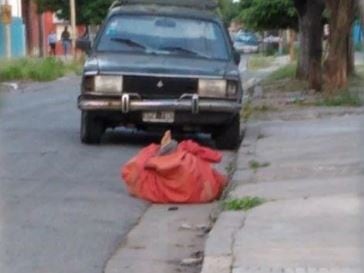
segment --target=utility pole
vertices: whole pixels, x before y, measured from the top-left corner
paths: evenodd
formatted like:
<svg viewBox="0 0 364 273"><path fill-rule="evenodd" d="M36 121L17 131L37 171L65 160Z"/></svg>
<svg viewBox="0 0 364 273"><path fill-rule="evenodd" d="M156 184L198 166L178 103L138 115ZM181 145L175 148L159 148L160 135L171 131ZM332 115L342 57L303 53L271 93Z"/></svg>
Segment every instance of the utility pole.
<svg viewBox="0 0 364 273"><path fill-rule="evenodd" d="M8 0L5 0L5 4L3 5L1 5L1 20L4 25L4 29L5 29L4 33L5 47L5 52L6 58L10 59L12 54L11 53L11 31L10 27L12 16L11 5L8 4Z"/></svg>
<svg viewBox="0 0 364 273"><path fill-rule="evenodd" d="M11 53L11 35L10 24L5 24L5 46L6 58L10 59L12 54Z"/></svg>
<svg viewBox="0 0 364 273"><path fill-rule="evenodd" d="M76 35L77 31L76 18L76 7L75 0L70 0L70 17L72 30L71 34L72 42L72 46L74 58L76 58L76 46L75 48L76 42Z"/></svg>

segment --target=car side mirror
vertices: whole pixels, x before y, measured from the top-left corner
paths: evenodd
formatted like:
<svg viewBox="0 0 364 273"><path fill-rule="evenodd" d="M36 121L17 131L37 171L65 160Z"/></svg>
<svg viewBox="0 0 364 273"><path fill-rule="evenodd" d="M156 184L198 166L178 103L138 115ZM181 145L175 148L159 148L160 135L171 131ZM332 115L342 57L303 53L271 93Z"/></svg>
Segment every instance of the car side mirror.
<svg viewBox="0 0 364 273"><path fill-rule="evenodd" d="M239 65L241 60L241 57L240 53L234 50L233 53L233 57L235 64Z"/></svg>
<svg viewBox="0 0 364 273"><path fill-rule="evenodd" d="M88 54L91 50L91 41L87 38L80 38L76 40L76 48L81 50Z"/></svg>

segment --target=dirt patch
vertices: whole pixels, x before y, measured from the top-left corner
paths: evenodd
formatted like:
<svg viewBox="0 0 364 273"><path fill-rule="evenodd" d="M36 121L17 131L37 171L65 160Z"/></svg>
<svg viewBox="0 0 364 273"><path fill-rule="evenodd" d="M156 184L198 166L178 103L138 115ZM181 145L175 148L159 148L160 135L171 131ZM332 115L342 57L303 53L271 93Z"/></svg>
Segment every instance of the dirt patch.
<svg viewBox="0 0 364 273"><path fill-rule="evenodd" d="M351 78L350 84L347 90L341 90L337 95L329 96L323 93L308 90L306 82L290 78L276 79L267 79L261 83L261 85L255 88L250 100L245 106L242 115L244 119L266 120L277 119L285 120L308 119L314 119L326 116L334 115L339 116L349 114L363 114L364 93L362 87L364 84L364 75L358 74ZM359 72L362 70L358 69Z"/></svg>

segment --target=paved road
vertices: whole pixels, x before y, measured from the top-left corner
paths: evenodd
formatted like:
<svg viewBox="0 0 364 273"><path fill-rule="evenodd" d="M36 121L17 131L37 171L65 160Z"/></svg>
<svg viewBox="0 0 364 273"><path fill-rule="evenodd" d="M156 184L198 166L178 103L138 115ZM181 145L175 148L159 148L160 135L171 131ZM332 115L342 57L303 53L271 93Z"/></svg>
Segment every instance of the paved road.
<svg viewBox="0 0 364 273"><path fill-rule="evenodd" d="M102 146L86 146L79 143L79 112L76 108L76 100L78 93L79 79L75 77L62 79L55 82L44 84L33 84L21 92L0 93L0 235L0 273L101 273L107 261L118 247L126 234L136 223L147 207L146 203L129 197L119 178L119 168L146 143L159 140L153 135L131 134L125 137L119 133L108 133ZM241 68L243 72L247 56L243 55Z"/></svg>
<svg viewBox="0 0 364 273"><path fill-rule="evenodd" d="M77 78L59 80L55 83L36 85L22 93L8 93L1 95L0 124L0 227L1 232L0 249L0 273L7 273L101 273L107 260L122 241L123 237L138 220L146 208L146 204L129 197L119 179L119 168L147 142L151 140L150 137L136 136L133 144L127 143L124 138L112 137L99 147L81 145L79 141L79 114L75 104L79 84Z"/></svg>
<svg viewBox="0 0 364 273"><path fill-rule="evenodd" d="M119 177L120 166L133 156L141 147L153 141L158 141L159 136L148 134L138 134L130 132L125 136L119 132L108 132L101 146L90 146L82 145L79 140L79 112L76 107L76 99L78 94L79 78L72 77L45 84L33 84L21 91L0 93L0 237L0 273L102 273L106 263L121 243L126 234L137 222L147 207L146 203L129 197ZM219 166L223 171L226 166L226 162ZM208 139L199 138L208 143ZM228 152L226 158L232 158Z"/></svg>

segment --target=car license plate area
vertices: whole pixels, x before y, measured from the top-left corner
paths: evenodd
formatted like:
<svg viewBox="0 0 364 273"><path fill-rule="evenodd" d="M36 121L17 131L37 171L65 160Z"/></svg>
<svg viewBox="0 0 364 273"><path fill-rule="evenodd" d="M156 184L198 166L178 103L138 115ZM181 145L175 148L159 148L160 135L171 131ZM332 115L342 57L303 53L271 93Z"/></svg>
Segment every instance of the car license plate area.
<svg viewBox="0 0 364 273"><path fill-rule="evenodd" d="M175 113L173 112L163 111L160 111L156 112L144 112L143 115L143 122L158 123L173 123L175 119Z"/></svg>

